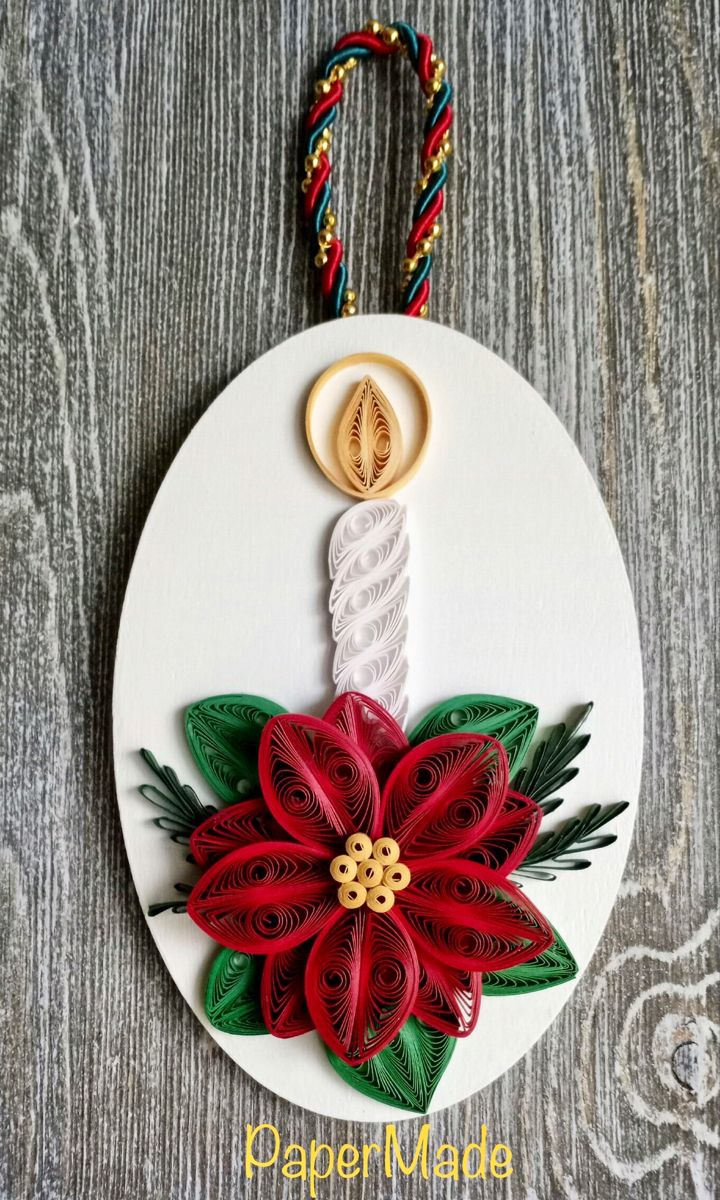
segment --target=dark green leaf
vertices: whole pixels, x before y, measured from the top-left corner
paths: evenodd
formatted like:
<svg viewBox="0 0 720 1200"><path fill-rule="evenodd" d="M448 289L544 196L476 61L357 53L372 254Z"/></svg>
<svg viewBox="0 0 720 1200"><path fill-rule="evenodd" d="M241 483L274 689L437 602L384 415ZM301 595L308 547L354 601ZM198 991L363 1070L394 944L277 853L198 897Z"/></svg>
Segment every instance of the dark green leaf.
<svg viewBox="0 0 720 1200"><path fill-rule="evenodd" d="M541 806L544 816L548 816L562 805L563 799L559 797L558 797L544 801Z"/></svg>
<svg viewBox="0 0 720 1200"><path fill-rule="evenodd" d="M157 776L167 789L167 794L153 785L146 784L139 787L140 794L162 811L164 815L154 821L155 825L169 833L175 842L186 843L192 833L211 813L216 811L215 806L202 804L192 787L180 783L176 772L167 766L161 767L153 754L145 748L139 752L146 763Z"/></svg>
<svg viewBox="0 0 720 1200"><path fill-rule="evenodd" d="M616 841L616 834L603 834L595 837L596 831L624 812L628 805L627 801L604 806L594 804L582 816L565 821L557 830L539 835L526 858L513 874L548 881L557 878L553 872L584 869L590 865L589 860L578 858L574 856L610 845Z"/></svg>
<svg viewBox="0 0 720 1200"><path fill-rule="evenodd" d="M257 763L259 742L262 731L270 717L286 711L272 701L254 695L226 695L208 698L190 706L186 713L186 733L190 748L200 771L223 803L232 804L256 791L258 787Z"/></svg>
<svg viewBox="0 0 720 1200"><path fill-rule="evenodd" d="M263 958L224 948L220 950L213 962L207 984L205 996L205 1011L212 1025L225 1032L241 1035L257 1035L267 1033L260 1006L260 982Z"/></svg>
<svg viewBox="0 0 720 1200"><path fill-rule="evenodd" d="M526 702L503 697L484 695L463 695L448 700L434 707L421 721L408 738L413 745L447 733L467 732L488 734L500 741L507 752L511 778L518 770L524 758L537 726L538 708Z"/></svg>
<svg viewBox="0 0 720 1200"><path fill-rule="evenodd" d="M331 1051L326 1049L330 1062L339 1075L355 1089L372 1098L411 1112L425 1113L455 1048L456 1039L434 1030L411 1016L391 1045L357 1068L349 1066Z"/></svg>
<svg viewBox="0 0 720 1200"><path fill-rule="evenodd" d="M564 786L578 774L578 767L569 767L569 763L580 754L590 740L590 734L578 735L579 730L594 706L590 702L580 710L573 723L556 725L546 739L539 744L534 751L530 765L519 771L514 781L515 789L535 801L548 813L559 806L560 800L548 802L547 798Z"/></svg>
<svg viewBox="0 0 720 1200"><path fill-rule="evenodd" d="M482 991L484 996L524 994L545 989L567 982L576 976L578 968L573 956L560 934L554 929L555 941L551 947L529 962L505 970L483 973Z"/></svg>
<svg viewBox="0 0 720 1200"><path fill-rule="evenodd" d="M184 914L187 909L187 899L176 899L156 903L149 906L148 911L148 917L154 917L169 910L176 914ZM188 884L176 883L174 888L181 896L188 896L192 890L192 886Z"/></svg>

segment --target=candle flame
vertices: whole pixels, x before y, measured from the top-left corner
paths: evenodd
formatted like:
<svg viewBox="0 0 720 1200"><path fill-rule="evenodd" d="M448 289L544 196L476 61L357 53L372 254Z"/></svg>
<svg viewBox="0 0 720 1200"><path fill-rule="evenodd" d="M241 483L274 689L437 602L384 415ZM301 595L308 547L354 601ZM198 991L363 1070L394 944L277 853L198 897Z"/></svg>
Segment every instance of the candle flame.
<svg viewBox="0 0 720 1200"><path fill-rule="evenodd" d="M399 423L392 405L374 380L369 376L365 376L354 392L340 420L337 439L337 448L340 465L351 486L366 497L372 497L383 491L396 477L402 461L402 437Z"/></svg>

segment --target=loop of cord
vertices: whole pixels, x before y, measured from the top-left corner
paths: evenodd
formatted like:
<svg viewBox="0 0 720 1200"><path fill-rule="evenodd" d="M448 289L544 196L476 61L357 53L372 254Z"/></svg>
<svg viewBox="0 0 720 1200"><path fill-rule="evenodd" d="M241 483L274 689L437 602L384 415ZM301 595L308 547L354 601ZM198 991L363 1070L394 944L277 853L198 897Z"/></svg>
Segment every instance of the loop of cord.
<svg viewBox="0 0 720 1200"><path fill-rule="evenodd" d="M332 140L332 129L344 91L344 78L361 60L376 55L402 54L410 60L426 95L428 108L421 153L421 174L403 264L402 311L411 316L427 317L434 243L442 234L438 219L443 208L448 156L453 152L448 133L452 123L451 88L445 77L445 64L434 52L431 39L400 20L387 26L371 20L364 31L348 34L339 40L324 65L323 77L315 85L315 98L308 115L305 173L301 186L304 196L304 214L318 245L313 259L320 272L321 286L329 317L352 316L356 311L356 293L347 287L347 269L343 259L343 245L336 232L336 216L331 205L329 152Z"/></svg>

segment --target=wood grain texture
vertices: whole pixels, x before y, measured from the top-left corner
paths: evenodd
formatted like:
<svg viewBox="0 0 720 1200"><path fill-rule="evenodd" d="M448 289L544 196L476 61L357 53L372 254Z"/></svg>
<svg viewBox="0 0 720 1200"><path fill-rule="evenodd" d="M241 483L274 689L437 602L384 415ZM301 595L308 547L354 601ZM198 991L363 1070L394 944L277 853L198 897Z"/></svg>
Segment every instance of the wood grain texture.
<svg viewBox="0 0 720 1200"><path fill-rule="evenodd" d="M266 349L321 318L320 301L300 223L296 181L300 122L318 62L336 36L372 15L356 2L242 4L211 0L6 0L0 7L0 254L2 821L3 973L1 1195L9 1200L299 1196L300 1187L271 1174L244 1181L241 1151L244 1122L274 1121L289 1140L367 1141L380 1130L319 1119L278 1101L243 1075L201 1031L158 959L133 892L116 812L110 748L111 674L119 610L134 548L158 484L185 435L225 382ZM481 1095L433 1118L433 1139L464 1143L486 1125L515 1151L515 1174L500 1187L508 1197L711 1197L718 1187L718 529L718 439L720 379L720 11L717 0L409 2L401 14L435 37L458 91L456 143L443 236L433 283L432 316L486 343L530 379L563 420L595 474L618 531L637 602L647 681L646 753L640 817L621 897L590 969L561 1017L524 1061ZM402 242L408 226L421 114L413 72L378 62L355 73L336 144L337 205L363 312L396 308ZM330 1199L475 1194L480 1186L372 1178L322 1187Z"/></svg>

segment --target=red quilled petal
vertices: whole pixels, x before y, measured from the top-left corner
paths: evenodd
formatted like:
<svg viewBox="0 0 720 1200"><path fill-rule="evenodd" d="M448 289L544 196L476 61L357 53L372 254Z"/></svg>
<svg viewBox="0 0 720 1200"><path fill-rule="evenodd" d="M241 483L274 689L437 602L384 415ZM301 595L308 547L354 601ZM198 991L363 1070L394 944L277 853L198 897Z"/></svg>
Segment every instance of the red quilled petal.
<svg viewBox="0 0 720 1200"><path fill-rule="evenodd" d="M503 876L469 860L456 859L438 862L427 860L413 865L412 883L398 896L393 914L406 923L421 959L426 952L452 967L472 971L500 970L528 961L552 945L555 936L547 921L523 893Z"/></svg>
<svg viewBox="0 0 720 1200"><path fill-rule="evenodd" d="M259 746L259 774L262 792L269 809L280 825L296 840L332 855L340 850L346 836L357 831L368 833L372 837L379 836L379 790L375 774L367 757L343 732L321 720L303 715L284 714L271 719L264 728Z"/></svg>
<svg viewBox="0 0 720 1200"><path fill-rule="evenodd" d="M325 856L308 847L286 842L269 842L260 847L250 846L227 854L204 873L189 897L187 911L199 927L221 945L250 954L269 954L288 950L315 935L337 908L336 885L329 876Z"/></svg>
<svg viewBox="0 0 720 1200"><path fill-rule="evenodd" d="M418 993L412 1014L436 1030L454 1037L465 1037L475 1028L480 1010L482 983L481 973L450 967L424 952L421 958Z"/></svg>
<svg viewBox="0 0 720 1200"><path fill-rule="evenodd" d="M492 825L500 810L507 790L508 778L507 756L501 743L486 735L459 733L438 736L415 747L398 763L387 782L383 794L383 833L396 839L401 846L402 860L407 861L431 856L446 858L457 855L475 845Z"/></svg>
<svg viewBox="0 0 720 1200"><path fill-rule="evenodd" d="M282 840L287 836L270 814L264 801L260 797L242 801L214 813L190 835L190 848L197 865L204 868L234 850L268 841Z"/></svg>
<svg viewBox="0 0 720 1200"><path fill-rule="evenodd" d="M492 826L481 838L478 844L466 852L466 857L506 876L510 874L525 858L534 843L543 814L538 805L529 798L511 791L507 795L499 814Z"/></svg>
<svg viewBox="0 0 720 1200"><path fill-rule="evenodd" d="M340 909L316 940L310 953L305 978L307 1004L316 1028L326 1045L351 1066L363 1063L386 1047L395 1037L412 1011L418 989L418 962L413 944L405 929L394 920L394 913L376 914L365 907L355 910Z"/></svg>
<svg viewBox="0 0 720 1200"><path fill-rule="evenodd" d="M403 730L388 711L371 698L357 692L346 692L337 697L324 716L324 720L342 731L366 754L381 784L402 755L409 750L409 743Z"/></svg>
<svg viewBox="0 0 720 1200"><path fill-rule="evenodd" d="M306 1005L304 979L309 949L309 945L304 943L286 951L268 955L263 966L261 984L261 1003L263 1018L268 1029L274 1036L287 1039L312 1030L313 1024Z"/></svg>

